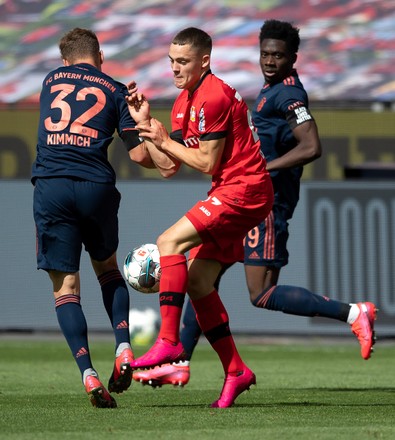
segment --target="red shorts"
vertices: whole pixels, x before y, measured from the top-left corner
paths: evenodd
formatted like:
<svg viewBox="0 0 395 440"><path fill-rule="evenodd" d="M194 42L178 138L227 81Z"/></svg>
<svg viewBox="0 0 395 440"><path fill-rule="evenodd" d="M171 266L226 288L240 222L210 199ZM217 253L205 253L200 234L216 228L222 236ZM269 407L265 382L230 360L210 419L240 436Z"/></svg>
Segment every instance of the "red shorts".
<svg viewBox="0 0 395 440"><path fill-rule="evenodd" d="M203 243L190 251L189 259L213 259L227 264L244 261L244 253L243 240L248 231L264 220L271 210L274 196L269 176L267 185L254 185L246 186L242 184L220 187L210 192L208 198L197 203L185 214L199 233Z"/></svg>

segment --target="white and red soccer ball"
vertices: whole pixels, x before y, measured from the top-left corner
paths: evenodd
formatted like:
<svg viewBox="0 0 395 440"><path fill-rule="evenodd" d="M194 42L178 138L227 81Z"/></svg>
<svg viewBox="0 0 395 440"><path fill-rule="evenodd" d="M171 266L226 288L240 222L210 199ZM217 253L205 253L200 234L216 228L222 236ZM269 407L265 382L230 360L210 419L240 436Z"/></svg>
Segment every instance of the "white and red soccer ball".
<svg viewBox="0 0 395 440"><path fill-rule="evenodd" d="M148 243L139 246L130 251L125 258L123 268L125 277L130 286L134 289L142 293L157 293L159 290L159 283L161 272L159 260L159 252L156 244Z"/></svg>

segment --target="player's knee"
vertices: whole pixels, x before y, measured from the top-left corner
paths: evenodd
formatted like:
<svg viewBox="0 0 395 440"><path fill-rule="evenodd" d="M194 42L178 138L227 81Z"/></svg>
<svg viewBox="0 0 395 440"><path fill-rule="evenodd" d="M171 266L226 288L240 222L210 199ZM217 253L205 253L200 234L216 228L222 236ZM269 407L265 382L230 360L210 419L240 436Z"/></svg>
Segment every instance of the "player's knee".
<svg viewBox="0 0 395 440"><path fill-rule="evenodd" d="M179 249L177 248L177 244L176 237L175 237L170 233L166 231L160 235L157 239L156 243L158 247L161 256L162 255L171 255L179 253Z"/></svg>
<svg viewBox="0 0 395 440"><path fill-rule="evenodd" d="M92 257L91 260L92 266L94 270L96 275L99 276L107 272L115 270L119 270L119 268L117 260L116 253L113 253L110 257L105 260L101 261L95 260Z"/></svg>
<svg viewBox="0 0 395 440"><path fill-rule="evenodd" d="M187 290L188 294L191 298L192 299L198 299L200 294L202 291L203 287L201 283L200 284L198 280L194 280L190 278L188 280L188 285Z"/></svg>
<svg viewBox="0 0 395 440"><path fill-rule="evenodd" d="M53 288L54 296L56 297L60 296L64 294L79 294L79 289L80 285L79 274L78 272L74 273L67 273L56 271L49 271L48 273L53 284Z"/></svg>
<svg viewBox="0 0 395 440"><path fill-rule="evenodd" d="M164 233L158 237L156 243L158 247L161 256L181 254L185 254L190 248L190 243L185 239L183 237L173 233Z"/></svg>
<svg viewBox="0 0 395 440"><path fill-rule="evenodd" d="M161 250L167 241L166 238L165 233L159 235L156 241L156 245L158 246L159 251Z"/></svg>
<svg viewBox="0 0 395 440"><path fill-rule="evenodd" d="M187 290L188 294L192 300L196 300L201 298L205 296L210 293L213 289L213 286L208 284L204 277L196 277L190 274L189 273L188 282L188 286Z"/></svg>
<svg viewBox="0 0 395 440"><path fill-rule="evenodd" d="M246 283L249 295L250 301L253 302L253 301L257 295L258 289L258 285L256 282L252 282L255 280L251 280L251 277L246 277Z"/></svg>
<svg viewBox="0 0 395 440"><path fill-rule="evenodd" d="M249 297L250 301L253 306L256 306L256 300L259 295L259 293L255 291L253 291L249 289Z"/></svg>

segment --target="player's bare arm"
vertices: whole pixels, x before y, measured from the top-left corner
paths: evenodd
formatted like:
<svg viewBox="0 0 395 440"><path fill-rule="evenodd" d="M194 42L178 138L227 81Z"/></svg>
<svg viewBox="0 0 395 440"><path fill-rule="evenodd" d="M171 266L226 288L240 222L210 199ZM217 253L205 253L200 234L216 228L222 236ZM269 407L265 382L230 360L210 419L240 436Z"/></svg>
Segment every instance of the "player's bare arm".
<svg viewBox="0 0 395 440"><path fill-rule="evenodd" d="M156 166L152 159L146 146L145 142L143 142L134 148L129 151L129 156L131 160L146 168L155 168Z"/></svg>
<svg viewBox="0 0 395 440"><path fill-rule="evenodd" d="M132 160L147 168L157 168L162 177L168 178L174 175L178 170L180 166L180 163L162 151L158 150L150 141L142 136L143 142L138 146L130 151L129 155ZM137 92L137 87L136 82L132 81L127 84L129 95L125 97L131 117L135 120L139 127L150 125L150 106L148 101L144 95Z"/></svg>
<svg viewBox="0 0 395 440"><path fill-rule="evenodd" d="M144 140L141 144L129 151L129 155L132 161L137 163L146 168L157 168L162 177L169 178L173 176L178 170L180 166L180 162L171 157L164 152L159 150L148 140L144 139Z"/></svg>
<svg viewBox="0 0 395 440"><path fill-rule="evenodd" d="M150 139L157 148L167 153L179 161L203 173L211 175L215 173L220 162L225 143L225 138L207 141L199 141L199 148L186 148L181 144L171 139L164 125L152 117L150 127L142 126L138 125L137 127L140 131L141 136Z"/></svg>
<svg viewBox="0 0 395 440"><path fill-rule="evenodd" d="M292 149L287 153L282 156L275 159L267 164L267 170L270 171L300 166L303 166L319 158L322 153L322 149L318 133L317 124L313 121L307 121L300 125L299 125L293 129L293 133L298 143L296 147Z"/></svg>

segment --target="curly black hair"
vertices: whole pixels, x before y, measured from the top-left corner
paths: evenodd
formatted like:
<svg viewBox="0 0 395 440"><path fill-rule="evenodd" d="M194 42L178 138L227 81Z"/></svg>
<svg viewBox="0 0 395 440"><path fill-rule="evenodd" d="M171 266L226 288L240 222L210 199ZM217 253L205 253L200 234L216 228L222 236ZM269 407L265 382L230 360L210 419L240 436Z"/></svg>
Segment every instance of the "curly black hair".
<svg viewBox="0 0 395 440"><path fill-rule="evenodd" d="M290 52L295 54L298 52L300 41L299 33L299 29L295 27L292 23L271 19L266 21L263 25L260 30L259 39L260 45L264 39L275 39L285 41L287 47Z"/></svg>

